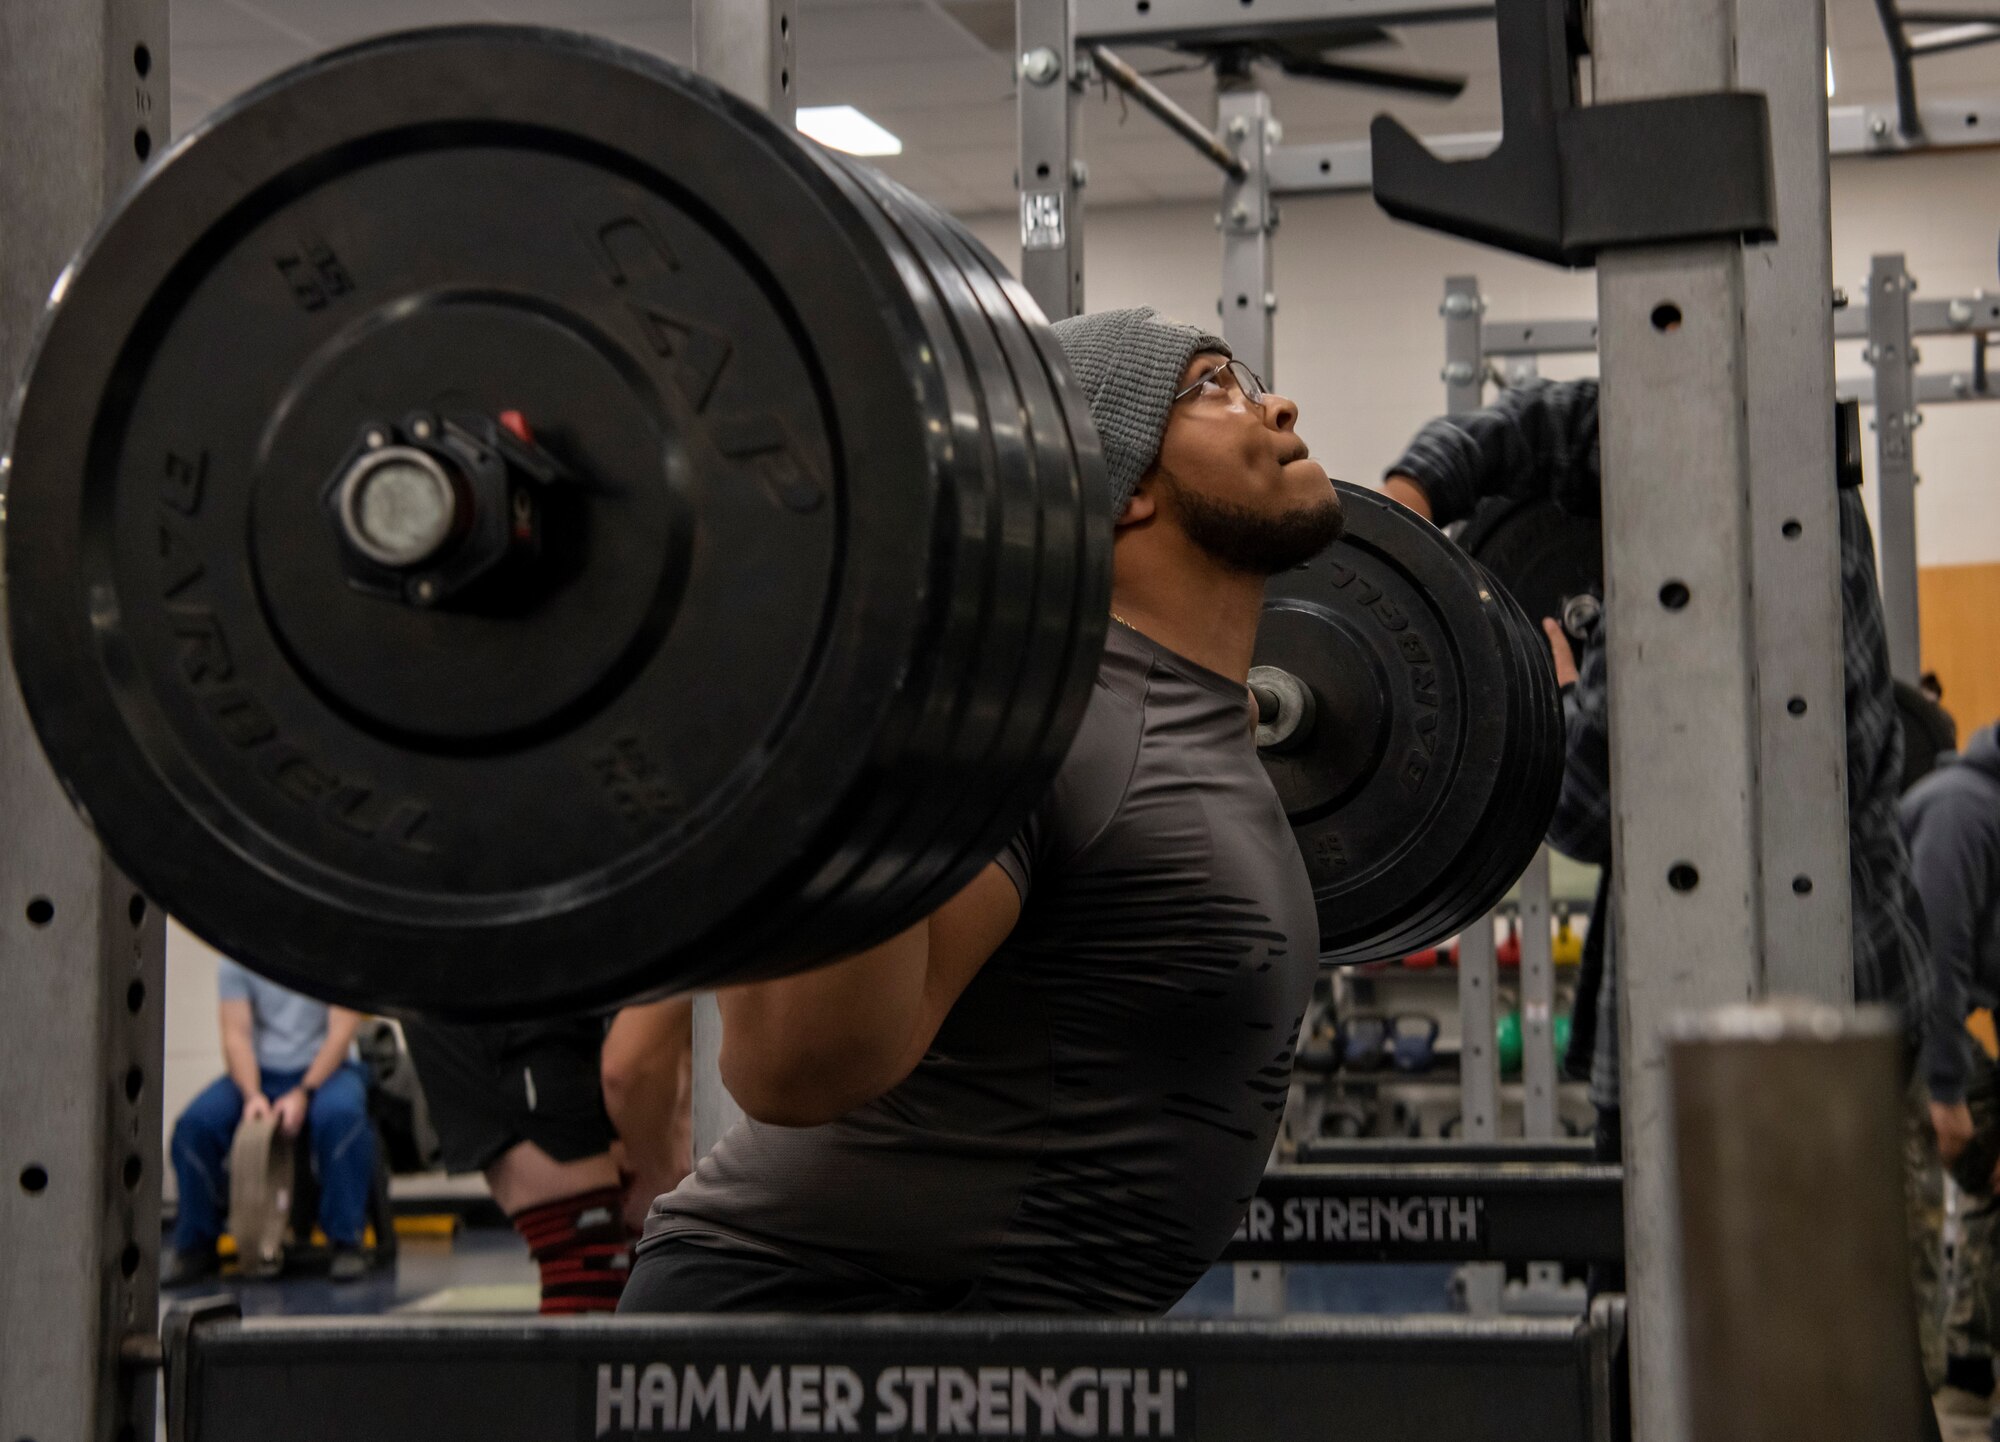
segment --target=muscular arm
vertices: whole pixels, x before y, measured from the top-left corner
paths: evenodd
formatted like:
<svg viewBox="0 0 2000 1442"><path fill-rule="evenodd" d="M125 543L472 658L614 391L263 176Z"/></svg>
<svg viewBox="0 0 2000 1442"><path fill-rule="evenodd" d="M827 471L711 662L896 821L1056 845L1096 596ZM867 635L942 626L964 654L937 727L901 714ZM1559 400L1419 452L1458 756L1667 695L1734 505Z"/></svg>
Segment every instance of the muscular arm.
<svg viewBox="0 0 2000 1442"><path fill-rule="evenodd" d="M1564 697L1565 763L1558 801L1546 838L1551 846L1576 860L1606 866L1611 859L1611 810L1608 729L1607 671L1602 622L1592 625L1584 645L1578 676Z"/></svg>
<svg viewBox="0 0 2000 1442"><path fill-rule="evenodd" d="M606 1109L622 1143L625 1166L640 1183L638 1191L648 1199L673 1188L690 1168L691 1001L684 997L626 1007L613 1018L601 1052L601 1081Z"/></svg>
<svg viewBox="0 0 2000 1442"><path fill-rule="evenodd" d="M1020 909L1019 892L998 864L985 867L968 886L922 923L868 951L800 975L718 992L723 1028L721 1067L724 1084L749 1116L772 1125L807 1126L827 1123L894 1088L921 1061L955 1001L1014 928Z"/></svg>
<svg viewBox="0 0 2000 1442"><path fill-rule="evenodd" d="M1500 391L1492 404L1480 410L1437 418L1425 426L1389 470L1385 492L1442 525L1468 516L1479 501L1489 496L1546 497L1576 515L1599 514L1598 390L1594 381L1532 383Z"/></svg>
<svg viewBox="0 0 2000 1442"><path fill-rule="evenodd" d="M245 1099L262 1098L261 1069L256 1058L253 1031L252 1004L247 998L226 998L219 1002L219 1019L222 1049L227 1073Z"/></svg>
<svg viewBox="0 0 2000 1442"><path fill-rule="evenodd" d="M322 1086L340 1067L345 1061L361 1020L361 1014L341 1007L329 1007L327 1036L315 1055L300 1083L301 1089L311 1092Z"/></svg>

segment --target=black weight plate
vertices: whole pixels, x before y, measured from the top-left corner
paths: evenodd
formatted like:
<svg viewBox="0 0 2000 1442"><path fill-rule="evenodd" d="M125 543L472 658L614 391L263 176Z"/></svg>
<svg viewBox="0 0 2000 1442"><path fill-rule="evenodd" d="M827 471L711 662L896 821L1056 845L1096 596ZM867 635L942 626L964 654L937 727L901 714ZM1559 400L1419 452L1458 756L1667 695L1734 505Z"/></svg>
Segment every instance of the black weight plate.
<svg viewBox="0 0 2000 1442"><path fill-rule="evenodd" d="M995 561L975 598L982 610L981 640L973 657L981 682L950 697L955 762L967 777L986 778L1004 773L999 752L1013 703L1013 678L1034 646L1037 625L1036 588L1042 561L1034 467L1020 422L1022 403L985 315L964 278L916 210L914 198L857 165L850 172L921 271L923 285L936 296L947 328L940 344L961 356L968 385L964 403L953 412L954 450L987 477L987 525ZM953 813L995 809L990 784L974 783L951 795L939 790L925 797L928 808L909 817L908 833L916 845L931 847ZM902 857L888 854L863 873L862 883L892 894L921 880ZM1066 627L1072 610L1065 605L1059 619Z"/></svg>
<svg viewBox="0 0 2000 1442"><path fill-rule="evenodd" d="M935 764L905 764L939 698L992 679L948 647L1001 566L979 518L990 499L941 433L958 401L906 268L823 157L706 82L633 51L553 32L482 27L391 37L316 60L226 107L156 165L92 240L46 324L15 432L7 546L14 652L30 712L57 769L125 871L217 947L300 989L351 1003L453 1016L514 1015L773 973L879 938L913 921L854 879L857 854L902 855L935 895L970 875L963 837L901 830L931 792L972 786L947 739ZM409 610L340 585L320 491L364 423L422 407L520 411L583 482L573 570L522 615ZM988 833L1017 826L1062 758L1073 720L987 786ZM1096 663L1083 647L1047 682L1052 715L1079 716ZM1095 575L1107 571L1108 529L1087 541Z"/></svg>
<svg viewBox="0 0 2000 1442"><path fill-rule="evenodd" d="M1491 498L1481 503L1459 538L1460 544L1506 588L1536 625L1546 616L1560 620L1566 598L1591 590L1601 593L1603 572L1601 531L1598 519L1571 515L1544 499Z"/></svg>
<svg viewBox="0 0 2000 1442"><path fill-rule="evenodd" d="M937 636L927 648L931 665L910 678L909 692L922 700L909 731L897 739L897 806L890 829L874 840L859 838L844 851L842 868L822 874L822 885L804 895L795 926L817 926L817 908L842 906L851 895L869 894L877 904L889 904L937 882L936 842L964 791L1005 785L1000 771L974 772L967 759L977 745L966 736L973 716L993 704L986 652L996 638L996 572L1032 569L1033 559L1006 535L1001 512L1005 495L980 415L982 378L959 338L961 322L901 230L868 194L861 167L823 150L817 156L892 258L925 328L926 344L943 387L935 430L938 466L952 477L948 565L957 578Z"/></svg>
<svg viewBox="0 0 2000 1442"><path fill-rule="evenodd" d="M1509 700L1514 678L1502 609L1467 557L1431 525L1372 491L1337 482L1348 510L1342 540L1308 565L1274 578L1268 589L1255 662L1288 670L1313 689L1318 709L1313 735L1304 748L1263 758L1300 841L1319 906L1323 958L1358 962L1394 953L1385 943L1435 911L1437 899L1481 859L1471 847L1504 781L1514 717Z"/></svg>
<svg viewBox="0 0 2000 1442"><path fill-rule="evenodd" d="M1515 715L1501 791L1485 819L1462 885L1426 927L1432 939L1457 932L1492 910L1518 878L1542 843L1559 791L1564 757L1560 702L1545 634L1489 575L1489 589L1502 605L1514 678L1508 694Z"/></svg>
<svg viewBox="0 0 2000 1442"><path fill-rule="evenodd" d="M1083 462L1071 446L1068 428L1053 391L1054 382L1033 343L1029 328L1047 325L1031 301L1021 310L1007 292L999 265L956 222L885 177L863 171L864 179L914 238L920 233L925 263L956 300L969 349L977 354L987 387L985 426L997 453L1012 458L1028 486L1012 491L1005 524L1018 546L1041 540L1036 573L1017 587L1002 579L994 599L1002 614L1002 634L1033 637L1037 646L988 653L993 663L1010 672L1005 713L995 718L990 748L968 760L974 771L1015 769L1017 757L1041 751L1052 728L1073 729L1077 718L1063 718L1069 699L1051 690L1050 681L1084 655L1097 655L1108 620L1108 574L1090 572L1090 534L1109 525L1101 507L1086 506L1083 486L1104 487L1095 455ZM990 856L1010 835L993 829L1001 813L977 793L968 791L964 803L979 815L969 851Z"/></svg>

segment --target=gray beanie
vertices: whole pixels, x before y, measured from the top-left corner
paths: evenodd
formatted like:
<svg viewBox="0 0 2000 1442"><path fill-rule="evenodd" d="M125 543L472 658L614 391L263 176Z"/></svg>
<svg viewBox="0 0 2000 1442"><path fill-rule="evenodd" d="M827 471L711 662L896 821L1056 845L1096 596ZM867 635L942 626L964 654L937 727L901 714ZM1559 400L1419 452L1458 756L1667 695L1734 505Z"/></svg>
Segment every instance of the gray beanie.
<svg viewBox="0 0 2000 1442"><path fill-rule="evenodd" d="M1231 355L1226 342L1195 327L1162 320L1153 308L1143 307L1087 314L1057 322L1052 328L1087 402L1106 457L1113 516L1121 515L1137 482L1156 459L1165 434L1171 402L1190 358L1204 350Z"/></svg>

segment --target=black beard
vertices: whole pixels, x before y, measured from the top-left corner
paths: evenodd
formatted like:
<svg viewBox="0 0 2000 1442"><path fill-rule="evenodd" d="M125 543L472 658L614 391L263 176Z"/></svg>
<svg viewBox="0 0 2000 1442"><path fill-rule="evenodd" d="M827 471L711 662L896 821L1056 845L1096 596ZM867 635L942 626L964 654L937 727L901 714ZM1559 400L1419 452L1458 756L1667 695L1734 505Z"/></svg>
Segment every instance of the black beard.
<svg viewBox="0 0 2000 1442"><path fill-rule="evenodd" d="M1339 494L1329 487L1325 500L1271 515L1196 493L1168 479L1185 532L1197 547L1228 569L1260 577L1271 577L1305 564L1342 537L1345 516Z"/></svg>

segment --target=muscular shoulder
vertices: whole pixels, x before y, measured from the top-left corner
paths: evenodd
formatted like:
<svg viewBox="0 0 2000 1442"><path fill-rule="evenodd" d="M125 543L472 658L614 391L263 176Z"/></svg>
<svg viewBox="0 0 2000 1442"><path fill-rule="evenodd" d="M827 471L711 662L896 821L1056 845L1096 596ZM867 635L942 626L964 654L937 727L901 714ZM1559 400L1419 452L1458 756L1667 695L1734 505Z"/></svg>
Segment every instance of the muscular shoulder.
<svg viewBox="0 0 2000 1442"><path fill-rule="evenodd" d="M1130 786L1144 729L1145 685L1123 670L1108 666L1100 673L1082 721L1054 781L1027 821L994 860L1013 882L1025 905L1040 880L1069 863L1111 825Z"/></svg>
<svg viewBox="0 0 2000 1442"><path fill-rule="evenodd" d="M1044 804L1054 830L1055 853L1074 856L1111 825L1128 791L1138 762L1146 717L1145 687L1121 684L1119 679L1100 677L1075 739Z"/></svg>

